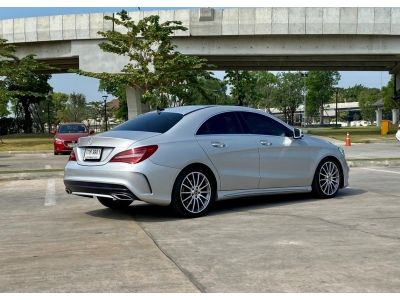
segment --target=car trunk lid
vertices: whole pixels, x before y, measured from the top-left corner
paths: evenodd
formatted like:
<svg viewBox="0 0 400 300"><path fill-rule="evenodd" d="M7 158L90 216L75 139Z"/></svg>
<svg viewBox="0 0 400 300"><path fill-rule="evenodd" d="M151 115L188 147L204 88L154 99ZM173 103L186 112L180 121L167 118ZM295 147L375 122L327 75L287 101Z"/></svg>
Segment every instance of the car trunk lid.
<svg viewBox="0 0 400 300"><path fill-rule="evenodd" d="M139 141L141 141L160 134L161 133L134 131L110 131L93 136L85 137L80 138L76 149L77 163L81 165L103 165L108 162L118 153L125 150L130 149L130 146ZM85 152L87 157L89 152L94 150L85 150L88 149L100 149L100 158L96 159L85 160Z"/></svg>

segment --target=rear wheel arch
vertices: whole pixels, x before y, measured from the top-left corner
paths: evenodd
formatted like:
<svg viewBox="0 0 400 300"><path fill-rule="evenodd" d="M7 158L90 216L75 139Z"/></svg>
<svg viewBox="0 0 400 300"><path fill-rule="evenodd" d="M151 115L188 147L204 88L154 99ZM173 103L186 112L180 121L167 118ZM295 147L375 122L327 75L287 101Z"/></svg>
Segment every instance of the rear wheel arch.
<svg viewBox="0 0 400 300"><path fill-rule="evenodd" d="M174 184L175 186L176 181L182 173L190 169L200 169L204 171L209 174L212 180L212 183L217 190L218 190L218 184L217 178L212 169L208 166L202 163L191 163L183 168L178 174L175 179Z"/></svg>
<svg viewBox="0 0 400 300"><path fill-rule="evenodd" d="M200 163L192 163L183 168L176 177L172 190L170 207L179 215L183 217L198 217L207 213L216 199L217 199L217 182L214 173L207 165ZM197 183L195 177L190 177L190 174L197 174ZM186 194L191 193L191 195L184 195L188 198L183 199L183 193ZM193 178L191 186L190 184L190 179L187 178ZM194 211L196 207L197 202L197 208L202 210ZM203 180L199 180L199 176L203 176ZM185 201L190 201L190 204L185 204ZM199 201L199 197L203 197L203 200ZM193 205L192 209L190 209L191 202ZM208 187L205 191L204 189L208 184ZM201 184L204 188L199 188ZM203 194L203 196L198 196L199 194Z"/></svg>

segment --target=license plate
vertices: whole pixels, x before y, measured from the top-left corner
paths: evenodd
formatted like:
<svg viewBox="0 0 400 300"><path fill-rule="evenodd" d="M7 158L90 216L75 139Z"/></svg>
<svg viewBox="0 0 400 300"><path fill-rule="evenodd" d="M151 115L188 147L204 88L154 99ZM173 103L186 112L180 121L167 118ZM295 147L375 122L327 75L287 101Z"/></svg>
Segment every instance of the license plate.
<svg viewBox="0 0 400 300"><path fill-rule="evenodd" d="M84 160L99 160L101 156L101 148L86 148L84 154Z"/></svg>

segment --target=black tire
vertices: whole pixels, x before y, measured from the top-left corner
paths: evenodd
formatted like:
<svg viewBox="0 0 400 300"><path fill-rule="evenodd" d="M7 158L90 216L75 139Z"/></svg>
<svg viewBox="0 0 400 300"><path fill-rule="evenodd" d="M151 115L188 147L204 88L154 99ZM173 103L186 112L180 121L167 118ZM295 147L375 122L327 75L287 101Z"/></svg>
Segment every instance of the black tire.
<svg viewBox="0 0 400 300"><path fill-rule="evenodd" d="M115 210L127 208L133 201L127 200L114 200L110 198L98 197L97 196L98 201L103 205L111 209L115 209Z"/></svg>
<svg viewBox="0 0 400 300"><path fill-rule="evenodd" d="M177 178L174 185L170 207L181 217L192 218L203 216L209 211L217 196L216 187L216 183L213 174L205 168L197 167L189 168L181 172ZM198 188L194 187L196 191L190 192L187 188L183 186L184 183L188 183L188 178L193 175L198 175L200 179L197 180ZM181 195L186 195L183 197L192 197L186 201ZM193 209L191 209L190 202L193 201ZM205 178L203 182L199 183L203 178L202 175ZM196 211L196 204L197 202L198 211Z"/></svg>
<svg viewBox="0 0 400 300"><path fill-rule="evenodd" d="M312 190L313 194L319 198L323 199L332 198L336 196L339 190L342 179L342 174L341 169L337 161L330 158L325 158L327 159L322 160L316 169L312 185ZM332 168L332 172L330 172L331 176L325 176L326 172L330 168Z"/></svg>

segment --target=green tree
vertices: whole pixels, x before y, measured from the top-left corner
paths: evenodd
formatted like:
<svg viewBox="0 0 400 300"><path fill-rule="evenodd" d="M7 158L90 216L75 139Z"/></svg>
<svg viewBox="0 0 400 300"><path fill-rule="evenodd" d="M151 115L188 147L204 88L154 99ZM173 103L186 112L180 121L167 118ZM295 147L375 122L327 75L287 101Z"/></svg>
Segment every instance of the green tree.
<svg viewBox="0 0 400 300"><path fill-rule="evenodd" d="M394 76L392 76L387 85L381 88L381 97L383 100L384 105L384 109L385 111L389 111L392 109L399 109L400 107L400 101L396 100L393 99L394 83Z"/></svg>
<svg viewBox="0 0 400 300"><path fill-rule="evenodd" d="M50 105L50 109L51 123L54 124L58 124L64 121L63 119L63 115L65 115L65 111L67 108L67 104L69 99L69 95L64 93L56 92L57 93L52 93L49 95Z"/></svg>
<svg viewBox="0 0 400 300"><path fill-rule="evenodd" d="M126 29L126 33L111 30L98 33L107 40L99 45L103 51L125 56L129 59L129 63L125 65L119 74L79 72L81 74L103 79L104 85L129 86L136 88L143 94L142 101L149 103L151 107L159 106L164 107L173 102L185 103L185 99L190 91L189 87L194 87L198 84L199 78L210 78L210 73L204 70L208 67L205 59L182 54L176 50L172 40L174 32L178 30L188 30L177 21L159 22L159 16L153 15L142 19L136 23L131 19L126 11L122 11L114 17L107 16L104 18Z"/></svg>
<svg viewBox="0 0 400 300"><path fill-rule="evenodd" d="M128 111L126 93L126 88L125 84L113 84L109 81L102 79L101 78L99 87L99 91L104 92L106 92L116 97L119 101L119 105L118 109L114 112L114 117L121 120L128 120Z"/></svg>
<svg viewBox="0 0 400 300"><path fill-rule="evenodd" d="M231 87L231 96L236 100L236 104L240 106L246 105L247 106L257 106L260 96L257 91L257 78L253 72L248 71L228 70L225 75L224 79L227 85Z"/></svg>
<svg viewBox="0 0 400 300"><path fill-rule="evenodd" d="M343 91L342 93L345 100L345 102L353 102L358 101L358 99L360 95L360 93L364 91L368 88L360 84L359 84L354 85L354 86L343 89Z"/></svg>
<svg viewBox="0 0 400 300"><path fill-rule="evenodd" d="M57 120L60 122L80 122L87 117L87 111L86 99L84 95L79 93L73 93L69 95L65 103L65 96L59 96L61 102L62 101L63 108L57 112Z"/></svg>
<svg viewBox="0 0 400 300"><path fill-rule="evenodd" d="M8 41L4 39L0 39L0 58L5 59L15 59L15 52L16 50L15 45L6 43Z"/></svg>
<svg viewBox="0 0 400 300"><path fill-rule="evenodd" d="M49 132L55 124L56 125L64 121L64 117L66 114L66 108L69 97L70 96L64 93L57 92L55 93L50 93L47 97L45 101L42 101L34 105L34 109L32 110L35 122L33 123L37 123L39 129L43 131L45 122L48 126Z"/></svg>
<svg viewBox="0 0 400 300"><path fill-rule="evenodd" d="M87 118L93 120L97 123L101 122L104 118L104 105L102 102L96 101L92 101L87 103ZM88 125L90 126L93 125L89 123Z"/></svg>
<svg viewBox="0 0 400 300"><path fill-rule="evenodd" d="M87 116L86 105L86 99L84 95L79 93L72 93L69 97L66 108L69 118L70 121L76 122L80 122Z"/></svg>
<svg viewBox="0 0 400 300"><path fill-rule="evenodd" d="M335 92L335 87L338 83L340 79L340 73L336 71L309 71L306 81L307 92L306 111L307 115L310 116L315 115L319 108L320 114L320 124L323 124L323 105L330 102Z"/></svg>
<svg viewBox="0 0 400 300"><path fill-rule="evenodd" d="M24 114L24 123L23 128L25 133L31 133L33 124L32 113L33 106L38 103L45 100L47 96L52 89L48 82L51 77L51 75L40 73L45 69L49 67L37 61L34 57L34 55L29 55L19 59L7 62L9 63L9 67L4 74L5 78L4 80L7 91L9 97L17 100L19 105L21 106Z"/></svg>
<svg viewBox="0 0 400 300"><path fill-rule="evenodd" d="M21 106L24 114L24 123L23 128L25 133L31 133L33 123L32 116L32 112L37 104L46 99L47 95L52 89L48 82L51 76L46 74L40 74L46 69L51 69L50 67L36 60L33 54L28 55L20 59L15 56L15 46L7 44L7 41L2 39L0 42L0 75L2 78L0 84L0 102L1 110L5 113L4 109L8 104L10 100L15 99L18 106Z"/></svg>
<svg viewBox="0 0 400 300"><path fill-rule="evenodd" d="M269 111L273 104L273 100L272 98L273 92L276 87L277 82L277 78L273 73L265 71L256 71L258 72L254 72L257 80L256 87L257 94L258 96L258 100L257 107L261 108L265 108Z"/></svg>
<svg viewBox="0 0 400 300"><path fill-rule="evenodd" d="M303 103L303 78L300 72L283 72L276 75L277 83L276 87L272 93L273 105L277 108L283 112L285 122L294 125L294 114L298 108L301 103Z"/></svg>
<svg viewBox="0 0 400 300"><path fill-rule="evenodd" d="M0 81L0 118L3 117L7 116L9 113L9 112L7 108L7 102L8 104L7 98L7 94L5 88L1 87L2 83L2 81Z"/></svg>
<svg viewBox="0 0 400 300"><path fill-rule="evenodd" d="M362 119L373 122L375 119L376 102L377 102L380 96L379 90L377 89L370 89L366 88L360 92L357 98L358 103L359 101L360 112L361 110Z"/></svg>
<svg viewBox="0 0 400 300"><path fill-rule="evenodd" d="M7 108L10 96L7 90L5 79L5 75L9 73L11 67L10 60L13 61L15 60L15 46L11 44L7 44L5 39L0 39L0 117L8 116L9 112Z"/></svg>
<svg viewBox="0 0 400 300"><path fill-rule="evenodd" d="M194 104L192 105L201 104L230 104L228 98L226 94L227 88L225 82L216 78L212 77L210 78L199 78L198 83L194 88L190 88L190 90L188 94L189 96L186 102L188 104Z"/></svg>

